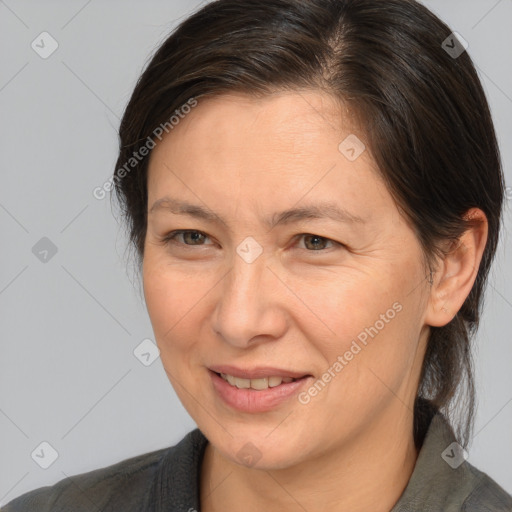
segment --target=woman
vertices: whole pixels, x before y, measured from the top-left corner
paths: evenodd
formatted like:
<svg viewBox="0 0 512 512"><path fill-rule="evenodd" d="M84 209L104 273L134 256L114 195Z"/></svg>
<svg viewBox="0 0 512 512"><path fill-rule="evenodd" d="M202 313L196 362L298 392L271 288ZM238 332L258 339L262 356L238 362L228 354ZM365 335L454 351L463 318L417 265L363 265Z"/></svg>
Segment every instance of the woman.
<svg viewBox="0 0 512 512"><path fill-rule="evenodd" d="M4 510L215 511L224 510L313 511L511 511L512 497L494 481L465 460L475 406L469 338L477 329L483 291L498 241L504 188L499 152L485 95L463 41L422 5L410 0L220 0L209 3L179 26L154 55L135 88L120 127L120 152L113 179L141 270L146 302L165 370L182 403L199 426L176 446L146 454L24 494Z"/></svg>

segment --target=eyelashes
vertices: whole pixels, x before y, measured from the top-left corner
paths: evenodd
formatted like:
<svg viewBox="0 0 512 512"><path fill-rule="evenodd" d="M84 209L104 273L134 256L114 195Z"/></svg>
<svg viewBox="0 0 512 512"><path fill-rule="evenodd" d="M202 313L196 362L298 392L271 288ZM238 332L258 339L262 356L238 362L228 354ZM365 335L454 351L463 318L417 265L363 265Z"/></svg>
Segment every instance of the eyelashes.
<svg viewBox="0 0 512 512"><path fill-rule="evenodd" d="M206 234L196 230L177 230L171 232L164 237L162 241L168 244L172 242L177 243L183 245L189 245L189 244L178 242L175 241L175 238L180 235L188 234L195 233L193 234L198 234L203 237L210 238ZM196 244L192 244L191 246L198 245Z"/></svg>
<svg viewBox="0 0 512 512"><path fill-rule="evenodd" d="M208 235L203 232L196 230L174 230L163 237L161 241L166 245L171 245L171 244L187 248L198 247L196 246L202 247L213 244L192 243L190 244L186 241L200 242L210 238ZM304 240L306 241L306 248L299 248L309 252L321 252L325 253L327 249L330 249L331 247L321 247L325 244L332 244L332 248L345 246L342 244L326 237L309 233L303 233L294 236L294 238ZM182 237L182 241L177 241L178 237ZM188 235L194 235L191 239ZM307 244L313 249L307 248ZM321 248L317 248L320 244Z"/></svg>

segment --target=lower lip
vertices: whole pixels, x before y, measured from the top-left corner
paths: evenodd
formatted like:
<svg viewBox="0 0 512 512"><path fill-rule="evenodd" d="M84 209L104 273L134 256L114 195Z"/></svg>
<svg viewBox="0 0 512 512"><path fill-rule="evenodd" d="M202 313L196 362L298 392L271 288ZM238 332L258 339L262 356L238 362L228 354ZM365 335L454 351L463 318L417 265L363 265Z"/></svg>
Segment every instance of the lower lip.
<svg viewBox="0 0 512 512"><path fill-rule="evenodd" d="M221 377L214 372L209 370L213 386L216 392L225 403L235 409L245 412L256 413L268 411L275 408L298 393L301 389L311 377L305 377L289 383L283 383L278 386L263 390L241 389L231 385Z"/></svg>

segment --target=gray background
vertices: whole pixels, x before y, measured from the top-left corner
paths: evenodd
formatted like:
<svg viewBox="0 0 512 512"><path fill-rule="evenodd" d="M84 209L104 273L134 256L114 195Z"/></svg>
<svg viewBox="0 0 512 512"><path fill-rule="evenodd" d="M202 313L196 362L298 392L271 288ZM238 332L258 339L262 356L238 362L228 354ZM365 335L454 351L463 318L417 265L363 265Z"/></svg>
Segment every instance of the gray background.
<svg viewBox="0 0 512 512"><path fill-rule="evenodd" d="M175 396L158 359L146 367L132 352L143 340L153 336L141 293L125 263L125 237L111 212L109 199L96 200L91 192L111 176L116 157L118 120L149 54L183 18L200 4L196 1L46 1L0 0L1 67L0 76L1 154L0 223L3 243L0 278L1 355L0 360L0 505L29 490L72 475L112 464L125 458L174 444L195 426ZM475 355L479 406L469 460L512 493L512 347L510 335L512 312L511 215L509 198L502 241L491 278ZM491 104L501 146L508 186L512 185L512 56L512 2L508 0L429 0L426 4L467 40ZM43 60L30 46L42 31L48 31L60 46L51 56ZM56 254L33 254L34 246L45 236L58 248ZM51 461L51 451L40 443L46 440L59 454L54 463L46 470L39 466Z"/></svg>

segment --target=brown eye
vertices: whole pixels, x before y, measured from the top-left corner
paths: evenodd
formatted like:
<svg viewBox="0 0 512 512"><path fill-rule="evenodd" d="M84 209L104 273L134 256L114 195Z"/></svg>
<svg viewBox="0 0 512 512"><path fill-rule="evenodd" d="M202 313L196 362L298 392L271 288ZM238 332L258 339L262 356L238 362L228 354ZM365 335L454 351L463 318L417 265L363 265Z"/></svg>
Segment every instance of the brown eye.
<svg viewBox="0 0 512 512"><path fill-rule="evenodd" d="M338 243L327 238L320 236L312 234L303 234L299 235L304 239L307 250L314 251L320 251L326 249L326 244L330 243L334 244Z"/></svg>
<svg viewBox="0 0 512 512"><path fill-rule="evenodd" d="M201 243L203 241L209 237L203 233L199 231L193 230L178 230L170 233L162 240L166 243L174 242L178 244L194 246L195 245L206 245ZM176 241L176 237L181 236L183 241Z"/></svg>

